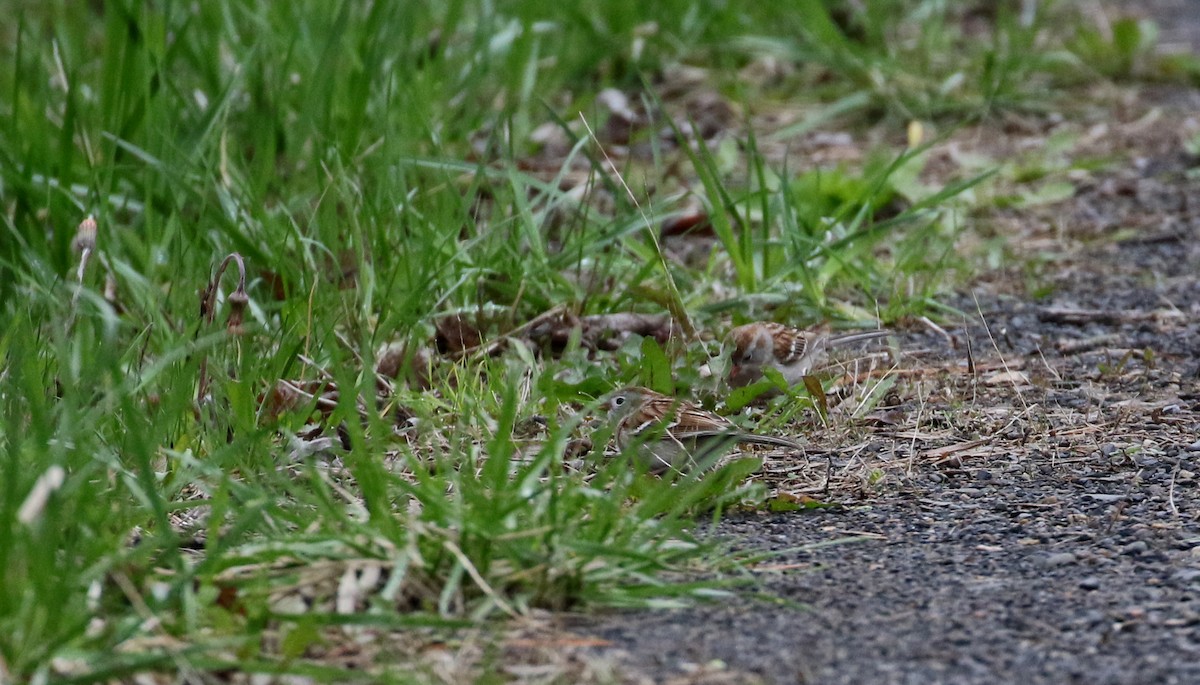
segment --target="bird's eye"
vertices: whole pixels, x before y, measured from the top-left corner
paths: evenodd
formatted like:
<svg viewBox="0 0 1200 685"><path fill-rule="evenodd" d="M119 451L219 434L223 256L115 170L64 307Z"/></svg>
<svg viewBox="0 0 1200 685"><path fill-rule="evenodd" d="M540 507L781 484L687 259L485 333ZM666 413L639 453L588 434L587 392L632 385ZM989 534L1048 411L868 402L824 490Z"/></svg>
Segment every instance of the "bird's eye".
<svg viewBox="0 0 1200 685"><path fill-rule="evenodd" d="M742 362L748 362L752 360L754 355L752 350L747 350L742 356Z"/></svg>
<svg viewBox="0 0 1200 685"><path fill-rule="evenodd" d="M613 398L612 403L613 407L619 407L623 405L626 400L624 396L617 396Z"/></svg>

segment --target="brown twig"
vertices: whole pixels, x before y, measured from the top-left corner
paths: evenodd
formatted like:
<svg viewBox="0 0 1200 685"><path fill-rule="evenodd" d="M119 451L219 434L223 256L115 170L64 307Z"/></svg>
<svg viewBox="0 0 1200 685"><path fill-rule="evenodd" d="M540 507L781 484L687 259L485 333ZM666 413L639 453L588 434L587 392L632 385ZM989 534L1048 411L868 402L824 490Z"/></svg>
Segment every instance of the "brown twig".
<svg viewBox="0 0 1200 685"><path fill-rule="evenodd" d="M1181 318L1182 313L1163 310L1155 311L1140 311L1096 310L1052 307L1046 307L1038 311L1038 319L1044 322L1077 325L1093 323L1109 325L1116 325Z"/></svg>

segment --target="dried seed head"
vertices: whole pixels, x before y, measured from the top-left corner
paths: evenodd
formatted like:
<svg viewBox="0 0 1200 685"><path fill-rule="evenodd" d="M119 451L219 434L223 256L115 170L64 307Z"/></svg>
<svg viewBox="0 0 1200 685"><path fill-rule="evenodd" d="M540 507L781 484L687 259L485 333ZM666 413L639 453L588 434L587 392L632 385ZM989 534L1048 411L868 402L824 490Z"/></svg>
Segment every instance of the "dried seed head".
<svg viewBox="0 0 1200 685"><path fill-rule="evenodd" d="M229 295L228 302L230 309L229 315L227 321L227 331L232 335L241 336L244 332L244 317L246 308L249 302L249 297L243 288L240 287Z"/></svg>
<svg viewBox="0 0 1200 685"><path fill-rule="evenodd" d="M91 214L79 224L71 245L72 250L77 253L81 253L85 251L94 251L96 246L97 227L97 223Z"/></svg>

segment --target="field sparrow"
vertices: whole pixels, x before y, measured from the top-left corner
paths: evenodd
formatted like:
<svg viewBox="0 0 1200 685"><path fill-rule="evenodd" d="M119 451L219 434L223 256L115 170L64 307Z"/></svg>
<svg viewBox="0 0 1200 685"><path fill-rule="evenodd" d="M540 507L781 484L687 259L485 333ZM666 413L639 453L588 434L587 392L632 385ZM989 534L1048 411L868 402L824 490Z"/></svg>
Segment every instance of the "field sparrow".
<svg viewBox="0 0 1200 685"><path fill-rule="evenodd" d="M808 374L821 356L830 348L855 342L887 336L887 331L879 330L839 335L831 335L800 330L773 322L760 322L740 326L732 330L729 336L734 348L729 375L730 384L735 387L744 386L763 378L765 368L773 368L780 372L789 385L797 384Z"/></svg>
<svg viewBox="0 0 1200 685"><path fill-rule="evenodd" d="M615 391L603 405L613 423L614 437L622 450L636 445L637 456L651 473L661 473L670 469L685 470L700 465L706 466L736 443L750 443L797 449L803 448L791 440L742 432L729 420L691 404L641 387L631 387Z"/></svg>

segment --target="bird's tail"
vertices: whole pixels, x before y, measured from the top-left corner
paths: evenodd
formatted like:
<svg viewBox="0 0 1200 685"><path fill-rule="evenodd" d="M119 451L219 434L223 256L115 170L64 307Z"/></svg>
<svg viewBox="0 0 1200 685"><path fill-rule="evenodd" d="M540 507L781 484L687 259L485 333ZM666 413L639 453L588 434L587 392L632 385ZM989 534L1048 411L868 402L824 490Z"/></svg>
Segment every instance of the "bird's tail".
<svg viewBox="0 0 1200 685"><path fill-rule="evenodd" d="M796 442L789 439L772 436L756 435L746 435L741 438L742 442L773 446L781 447L798 450L802 450L803 446Z"/></svg>
<svg viewBox="0 0 1200 685"><path fill-rule="evenodd" d="M890 331L882 330L872 330L831 336L825 339L825 343L827 347L833 347L850 344L861 341L886 337L892 334Z"/></svg>

